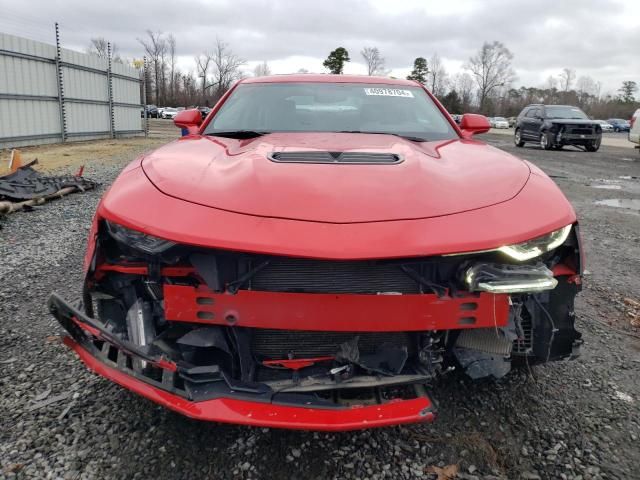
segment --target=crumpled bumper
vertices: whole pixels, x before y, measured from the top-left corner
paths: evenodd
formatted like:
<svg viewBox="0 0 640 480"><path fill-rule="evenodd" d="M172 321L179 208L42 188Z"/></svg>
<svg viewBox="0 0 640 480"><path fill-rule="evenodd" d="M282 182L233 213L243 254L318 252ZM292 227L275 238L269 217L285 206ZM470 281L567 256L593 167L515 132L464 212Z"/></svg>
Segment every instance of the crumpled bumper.
<svg viewBox="0 0 640 480"><path fill-rule="evenodd" d="M406 400L393 400L383 404L362 406L357 405L334 408L291 405L291 402L259 401L246 400L247 395L234 395L231 389L226 397L216 393L215 398L194 400L163 388L160 383L147 381L142 377L132 374L122 367L122 362L110 360L105 353L108 349L97 349L94 340L99 340L124 352L130 357L149 362L169 374L180 373L181 366L162 357L153 355L113 336L96 321L90 318L54 294L49 298L49 309L69 334L64 340L65 344L75 351L88 368L108 379L158 404L191 418L200 420L253 426L324 431L345 431L412 423L433 421L435 417L434 405L426 395Z"/></svg>

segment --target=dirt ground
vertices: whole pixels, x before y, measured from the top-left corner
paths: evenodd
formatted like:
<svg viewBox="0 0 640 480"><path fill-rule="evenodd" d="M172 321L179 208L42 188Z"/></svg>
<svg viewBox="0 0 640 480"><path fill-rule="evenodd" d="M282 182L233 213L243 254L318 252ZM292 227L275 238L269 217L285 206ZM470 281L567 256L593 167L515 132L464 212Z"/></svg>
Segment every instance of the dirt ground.
<svg viewBox="0 0 640 480"><path fill-rule="evenodd" d="M49 172L63 171L69 173L75 173L80 166L90 163L108 163L114 160L129 155L133 159L133 153L142 149L151 149L178 136L179 132L170 120L152 119L150 132L148 137L140 136L119 139L70 142L63 144L58 144L20 148L23 164L34 159L38 159L38 170ZM0 150L0 175L8 173L8 166L11 155L10 149Z"/></svg>
<svg viewBox="0 0 640 480"><path fill-rule="evenodd" d="M165 410L87 371L60 341L61 329L45 308L46 297L54 290L71 300L79 295L84 244L93 211L101 195L122 167L136 155L177 135L168 122L157 120L150 139L84 143L68 147L44 147L28 151L50 163L46 167L76 169L79 163L86 163L85 174L103 183L99 190L67 197L27 212L12 214L0 222L0 478L143 479L388 479L436 478L427 471L432 466L458 465L458 478L471 480L564 479L640 479L640 330L630 323L638 312L632 302L640 300L640 213L636 206L640 198L640 155L631 149L604 146L595 154L571 149L544 152L535 146L517 149L509 136L492 134L481 136L484 141L535 163L554 179L573 204L580 220L588 270L576 306L577 328L583 332L585 342L580 359L539 366L498 381L473 382L455 373L432 386L431 393L439 405L439 417L434 424L378 429L354 433L324 434L199 423ZM53 401L41 407L38 402L42 397Z"/></svg>

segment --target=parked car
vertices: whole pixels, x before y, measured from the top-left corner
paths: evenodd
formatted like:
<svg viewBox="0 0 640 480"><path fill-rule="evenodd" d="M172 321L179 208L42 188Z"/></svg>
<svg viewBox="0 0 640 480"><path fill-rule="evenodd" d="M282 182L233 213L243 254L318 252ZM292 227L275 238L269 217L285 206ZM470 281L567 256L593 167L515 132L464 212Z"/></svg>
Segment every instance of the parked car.
<svg viewBox="0 0 640 480"><path fill-rule="evenodd" d="M601 144L602 130L599 123L590 119L582 110L575 106L534 104L525 107L519 115L516 123L514 135L514 142L516 146L521 147L527 142L537 142L543 149L548 150L553 148L560 149L564 146L569 145L578 146L590 152L594 152L598 150Z"/></svg>
<svg viewBox="0 0 640 480"><path fill-rule="evenodd" d="M607 122L611 124L613 127L614 132L629 132L630 130L630 122L627 120L616 118L611 118L613 119L608 119Z"/></svg>
<svg viewBox="0 0 640 480"><path fill-rule="evenodd" d="M573 208L553 181L538 168L496 148L467 140L490 129L485 116L464 114L459 127L419 82L379 77L305 74L242 79L233 86L217 112L205 119L197 109L181 111L173 122L189 135L141 156L122 172L102 198L92 224L85 261L84 307L51 295L49 309L70 335L65 341L93 371L157 403L195 419L271 427L320 430L347 430L434 420L431 382L454 367L474 378L505 376L514 364L530 365L575 356L582 336L574 327L574 298L581 286L582 262L580 237Z"/></svg>
<svg viewBox="0 0 640 480"><path fill-rule="evenodd" d="M206 106L200 106L196 108L200 111L203 118L203 121L212 109Z"/></svg>
<svg viewBox="0 0 640 480"><path fill-rule="evenodd" d="M502 117L494 117L493 120L493 128L500 129L507 129L509 128L509 124L506 118Z"/></svg>
<svg viewBox="0 0 640 480"><path fill-rule="evenodd" d="M595 120L595 122L599 123L603 132L609 132L613 131L614 128L613 125L612 125L606 121L602 120Z"/></svg>
<svg viewBox="0 0 640 480"><path fill-rule="evenodd" d="M492 129L493 127L494 129L495 122L494 124L495 120L494 122L494 117L486 117Z"/></svg>
<svg viewBox="0 0 640 480"><path fill-rule="evenodd" d="M165 119L174 119L178 113L178 109L170 107L166 107L163 112L162 114L162 118Z"/></svg>
<svg viewBox="0 0 640 480"><path fill-rule="evenodd" d="M629 140L634 143L636 143L636 148L640 149L640 108L635 111L632 117L630 123Z"/></svg>
<svg viewBox="0 0 640 480"><path fill-rule="evenodd" d="M457 114L452 114L451 116L456 123L457 124L459 125L461 121L463 115Z"/></svg>
<svg viewBox="0 0 640 480"><path fill-rule="evenodd" d="M517 119L517 117L508 117L508 120L509 128L513 128L515 126Z"/></svg>
<svg viewBox="0 0 640 480"><path fill-rule="evenodd" d="M158 115L158 108L154 105L148 105L146 106L147 116L149 118L159 118ZM141 111L141 117L145 117L143 108Z"/></svg>

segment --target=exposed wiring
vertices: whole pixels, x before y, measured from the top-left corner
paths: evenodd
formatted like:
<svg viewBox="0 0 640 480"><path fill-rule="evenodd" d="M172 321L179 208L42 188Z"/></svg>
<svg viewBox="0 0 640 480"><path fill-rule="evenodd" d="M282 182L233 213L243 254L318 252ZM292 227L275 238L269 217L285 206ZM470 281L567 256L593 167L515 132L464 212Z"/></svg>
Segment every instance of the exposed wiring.
<svg viewBox="0 0 640 480"><path fill-rule="evenodd" d="M535 295L531 296L546 316L550 323L552 328L551 331L551 335L548 346L547 356L545 361L548 362L550 358L551 348L555 338L555 334L558 330L556 329L555 324L552 317L546 309L540 302Z"/></svg>

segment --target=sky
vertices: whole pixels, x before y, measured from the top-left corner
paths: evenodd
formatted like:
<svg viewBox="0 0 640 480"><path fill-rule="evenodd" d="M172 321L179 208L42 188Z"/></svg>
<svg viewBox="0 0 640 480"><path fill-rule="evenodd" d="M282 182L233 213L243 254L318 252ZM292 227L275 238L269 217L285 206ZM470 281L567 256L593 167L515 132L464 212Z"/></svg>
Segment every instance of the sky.
<svg viewBox="0 0 640 480"><path fill-rule="evenodd" d="M85 51L91 37L103 37L116 44L124 58L140 58L144 54L138 38L143 38L147 29L173 34L176 39L180 69L195 71L194 56L212 47L217 37L228 43L233 51L248 62L245 68L248 74L259 63L267 61L273 73L291 73L303 68L311 72L325 72L322 63L332 49L342 45L350 52L351 61L345 68L345 73L367 73L359 52L366 46L379 48L392 75L402 78L408 74L414 59L419 56L429 58L437 52L449 74L459 72L485 41L501 40L514 56L513 66L518 76L513 86L543 86L550 75L558 75L564 67L574 69L578 76L589 76L602 83L602 93L615 93L624 80L640 81L640 0L542 0L530 1L486 0L482 1L452 0L438 2L431 0L192 0L188 2L153 0L106 1L86 0L0 0L0 31L50 43L55 41L53 23L59 22L63 47Z"/></svg>

